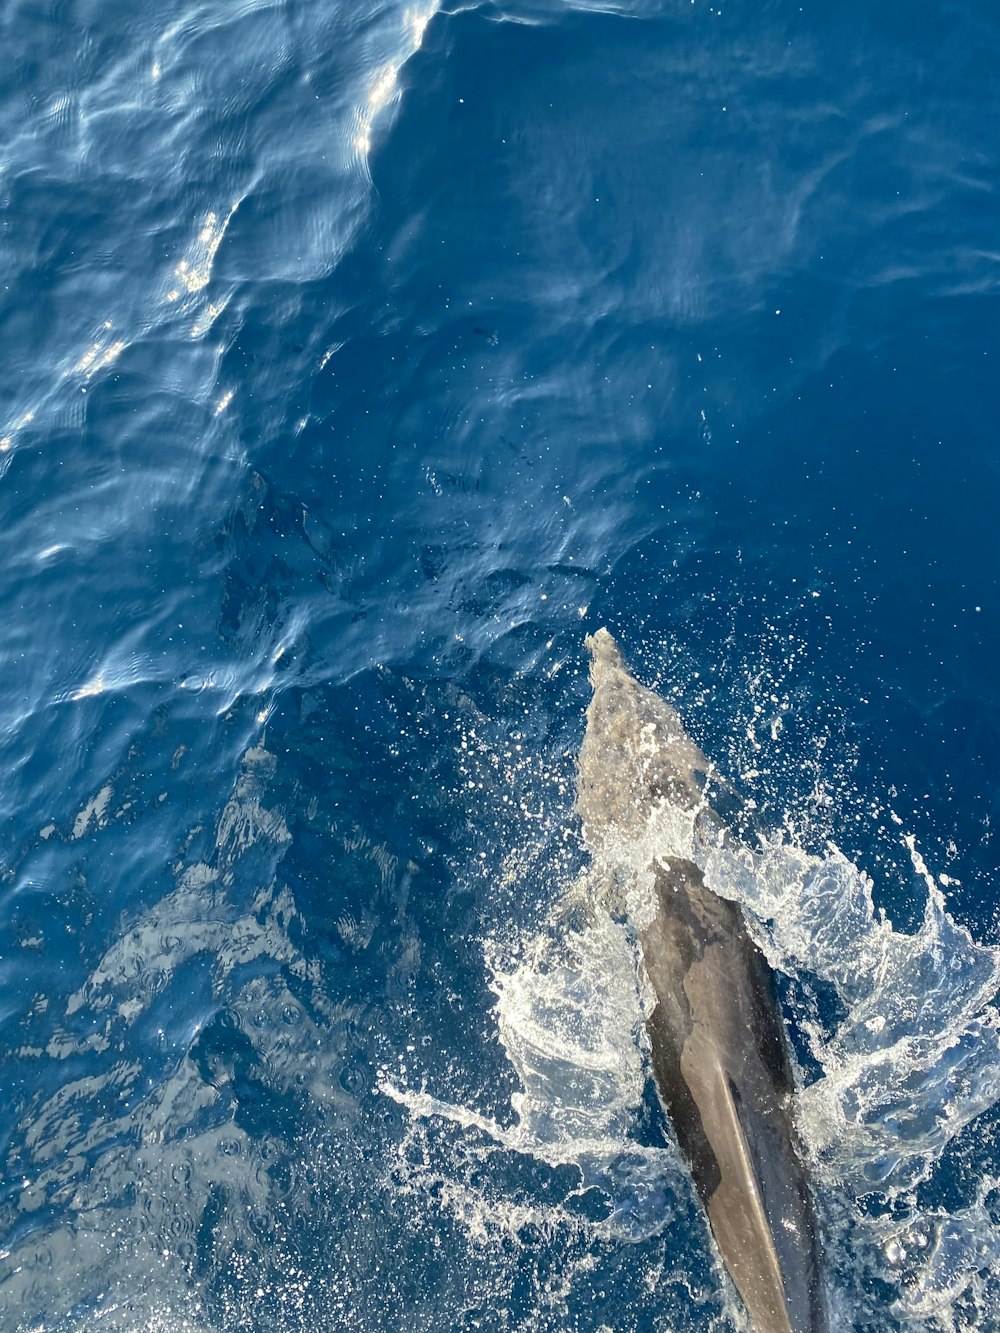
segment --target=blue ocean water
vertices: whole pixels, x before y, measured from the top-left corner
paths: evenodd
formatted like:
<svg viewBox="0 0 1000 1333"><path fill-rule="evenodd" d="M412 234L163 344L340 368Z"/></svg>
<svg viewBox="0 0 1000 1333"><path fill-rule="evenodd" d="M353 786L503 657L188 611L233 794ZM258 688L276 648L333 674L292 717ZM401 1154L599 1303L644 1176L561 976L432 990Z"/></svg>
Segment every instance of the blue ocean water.
<svg viewBox="0 0 1000 1333"><path fill-rule="evenodd" d="M587 690L583 634L607 623L641 676L672 698L700 745L755 804L768 849L754 883L720 865L718 883L749 906L775 964L804 1086L799 1111L824 1221L836 1330L1000 1330L1000 966L994 826L1000 813L998 223L1000 13L980 4L711 5L701 0L512 0L500 3L16 4L3 7L0 67L0 599L0 1006L0 1329L710 1330L742 1328L642 1064L634 963L623 932L572 917L582 855L571 805Z"/></svg>

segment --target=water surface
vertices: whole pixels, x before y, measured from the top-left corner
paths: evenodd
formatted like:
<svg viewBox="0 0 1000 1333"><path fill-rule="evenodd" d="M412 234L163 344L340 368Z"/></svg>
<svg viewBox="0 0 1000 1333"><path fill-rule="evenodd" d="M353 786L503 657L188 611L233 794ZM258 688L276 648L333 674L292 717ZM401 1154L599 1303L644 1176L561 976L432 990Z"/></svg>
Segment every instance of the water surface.
<svg viewBox="0 0 1000 1333"><path fill-rule="evenodd" d="M1000 21L984 6L681 3L191 4L6 7L0 62L0 560L2 1152L0 1326L15 1329L371 1329L725 1329L741 1327L648 1080L640 1038L642 996L626 931L587 916L573 892L583 861L571 799L586 700L583 634L608 623L643 679L672 698L699 744L756 805L769 850L765 874L716 865L717 886L746 903L776 966L804 1085L799 1110L826 1222L834 1303L843 1329L934 1332L998 1326L997 815L998 686L997 219Z"/></svg>

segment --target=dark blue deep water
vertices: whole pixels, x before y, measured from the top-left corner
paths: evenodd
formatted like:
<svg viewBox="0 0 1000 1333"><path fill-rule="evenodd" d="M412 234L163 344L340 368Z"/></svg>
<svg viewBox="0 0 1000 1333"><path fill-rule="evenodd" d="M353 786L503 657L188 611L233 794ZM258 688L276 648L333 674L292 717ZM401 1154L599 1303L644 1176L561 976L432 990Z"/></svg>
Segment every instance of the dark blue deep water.
<svg viewBox="0 0 1000 1333"><path fill-rule="evenodd" d="M735 1330L742 1324L644 1073L634 965L623 934L563 921L582 862L572 789L588 694L583 634L607 623L640 676L673 699L702 747L755 803L771 855L748 901L777 966L803 1087L799 1115L823 1215L835 1332L1000 1330L1000 916L996 889L1000 808L1000 9L974 2L801 5L784 0L519 0L423 5L421 0L171 0L163 4L5 2L0 41L0 1330L269 1330Z"/></svg>

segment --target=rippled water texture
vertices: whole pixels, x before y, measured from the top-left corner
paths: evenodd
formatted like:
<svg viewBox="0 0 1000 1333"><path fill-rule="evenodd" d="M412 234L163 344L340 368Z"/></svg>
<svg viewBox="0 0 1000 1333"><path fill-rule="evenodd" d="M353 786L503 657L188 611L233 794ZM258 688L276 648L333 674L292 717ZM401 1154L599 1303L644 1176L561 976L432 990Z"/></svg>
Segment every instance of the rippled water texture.
<svg viewBox="0 0 1000 1333"><path fill-rule="evenodd" d="M572 791L587 692L582 636L604 622L753 808L757 856L705 868L718 890L744 903L775 966L803 1084L798 1106L827 1232L833 1307L843 1329L936 1333L1000 1327L996 842L1000 725L996 447L1000 20L988 4L709 5L703 0L401 4L30 5L13 0L0 13L0 812L0 1151L0 1328L242 1330L706 1330L742 1327L649 1082L641 1034L646 995L627 928L590 910Z"/></svg>

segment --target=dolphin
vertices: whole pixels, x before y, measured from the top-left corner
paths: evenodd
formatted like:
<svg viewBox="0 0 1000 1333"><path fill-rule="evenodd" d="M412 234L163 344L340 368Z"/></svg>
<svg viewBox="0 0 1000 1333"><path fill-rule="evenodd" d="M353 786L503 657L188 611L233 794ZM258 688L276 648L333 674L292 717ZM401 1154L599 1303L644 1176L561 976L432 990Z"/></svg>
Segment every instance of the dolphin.
<svg viewBox="0 0 1000 1333"><path fill-rule="evenodd" d="M729 835L708 797L718 783L706 758L686 733L674 708L633 679L611 634L604 628L587 638L593 694L578 763L577 806L592 862L612 879L646 885L645 907L633 913L643 964L656 999L646 1023L656 1088L687 1163L722 1260L747 1310L754 1333L829 1333L816 1217L790 1106L794 1085L788 1046L769 965L749 936L740 906L711 892L694 858L698 849Z"/></svg>

